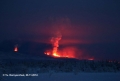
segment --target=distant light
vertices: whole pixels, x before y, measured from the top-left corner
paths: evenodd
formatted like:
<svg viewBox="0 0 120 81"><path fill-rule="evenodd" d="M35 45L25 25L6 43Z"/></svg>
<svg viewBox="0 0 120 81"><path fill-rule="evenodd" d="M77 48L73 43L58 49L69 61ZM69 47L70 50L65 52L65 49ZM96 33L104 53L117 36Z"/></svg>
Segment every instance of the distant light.
<svg viewBox="0 0 120 81"><path fill-rule="evenodd" d="M18 52L18 47L15 47L14 50L14 52Z"/></svg>
<svg viewBox="0 0 120 81"><path fill-rule="evenodd" d="M95 60L93 58L89 58L91 59L87 59L90 60Z"/></svg>

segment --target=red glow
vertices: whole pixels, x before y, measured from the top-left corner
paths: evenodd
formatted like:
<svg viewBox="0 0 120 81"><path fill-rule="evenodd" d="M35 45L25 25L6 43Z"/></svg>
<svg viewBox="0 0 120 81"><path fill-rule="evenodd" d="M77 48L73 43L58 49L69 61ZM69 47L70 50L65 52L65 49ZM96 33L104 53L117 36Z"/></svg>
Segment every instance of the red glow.
<svg viewBox="0 0 120 81"><path fill-rule="evenodd" d="M94 58L90 58L87 60L94 60Z"/></svg>
<svg viewBox="0 0 120 81"><path fill-rule="evenodd" d="M53 56L56 57L61 57L59 54L55 53L53 53Z"/></svg>
<svg viewBox="0 0 120 81"><path fill-rule="evenodd" d="M14 51L17 52L18 50L17 46L16 48L15 46Z"/></svg>
<svg viewBox="0 0 120 81"><path fill-rule="evenodd" d="M95 60L95 58L90 56L85 52L83 51L85 50L76 49L78 48L74 47L68 46L70 47L61 48L63 49L58 49L57 53L55 50L55 52L52 50L46 50L45 54L52 57L57 58L74 58L82 60L86 59L87 60Z"/></svg>
<svg viewBox="0 0 120 81"><path fill-rule="evenodd" d="M60 57L71 58L75 58L75 49L71 48L65 48L61 50L59 50L56 52L57 51L53 51L51 52L50 50L45 52L45 54L53 57L58 57L56 58ZM52 52L53 52L53 53L52 54Z"/></svg>
<svg viewBox="0 0 120 81"><path fill-rule="evenodd" d="M51 54L51 52L47 50L44 54L49 55Z"/></svg>
<svg viewBox="0 0 120 81"><path fill-rule="evenodd" d="M49 51L47 54L46 52L46 55L50 55Z"/></svg>
<svg viewBox="0 0 120 81"><path fill-rule="evenodd" d="M74 58L74 55L70 54L66 54L65 52L61 53L63 52L59 53L55 53L51 54L49 52L45 52L45 54L56 58L57 56L57 58L60 57L73 58Z"/></svg>
<svg viewBox="0 0 120 81"><path fill-rule="evenodd" d="M45 52L46 55L51 56L57 58L63 58L61 57L66 58L71 58L82 59L80 60L85 59L90 60L94 60L94 58L91 58L87 56L85 57L86 56L82 57L84 56L78 57L76 56L77 52L76 54L74 50L65 50L67 51L63 50L65 51L58 51L58 53L53 53L53 54L50 52Z"/></svg>

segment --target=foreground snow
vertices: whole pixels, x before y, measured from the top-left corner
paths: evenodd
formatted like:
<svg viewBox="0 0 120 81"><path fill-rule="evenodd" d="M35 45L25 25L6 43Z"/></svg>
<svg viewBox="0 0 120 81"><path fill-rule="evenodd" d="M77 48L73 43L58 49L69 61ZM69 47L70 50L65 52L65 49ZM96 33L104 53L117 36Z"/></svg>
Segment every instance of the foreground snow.
<svg viewBox="0 0 120 81"><path fill-rule="evenodd" d="M70 59L66 58L54 59L47 59L35 57L29 58L29 56L23 54L19 54L17 55L14 53L8 53L6 56L5 53L0 53L0 81L120 81L120 62L116 61L94 61L84 60ZM17 77L13 76L2 76L5 74L38 74L38 76L18 76Z"/></svg>
<svg viewBox="0 0 120 81"><path fill-rule="evenodd" d="M28 77L19 76L17 77L9 77L11 76L7 77L5 76L3 77L5 81L120 81L120 73L81 73L77 74L71 73L42 73L38 74L38 76L36 76L32 77L34 76Z"/></svg>

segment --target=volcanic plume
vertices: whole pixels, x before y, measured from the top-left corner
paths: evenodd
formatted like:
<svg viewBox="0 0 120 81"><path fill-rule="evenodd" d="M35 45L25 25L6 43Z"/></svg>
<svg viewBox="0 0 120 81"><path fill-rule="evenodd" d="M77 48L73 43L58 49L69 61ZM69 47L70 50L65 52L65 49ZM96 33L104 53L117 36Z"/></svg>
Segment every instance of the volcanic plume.
<svg viewBox="0 0 120 81"><path fill-rule="evenodd" d="M52 55L56 57L60 57L61 56L57 53L59 45L59 41L61 40L62 36L60 32L57 32L56 36L52 37L51 41L53 46L53 48Z"/></svg>
<svg viewBox="0 0 120 81"><path fill-rule="evenodd" d="M91 60L94 58L90 58L88 54L87 56L88 52L87 54L86 51L84 49L80 48L79 43L81 43L81 40L77 39L73 39L79 35L83 35L82 34L78 34L77 32L78 30L73 29L73 27L71 26L77 27L75 26L71 23L70 19L66 18L61 18L63 19L60 19L53 21L51 30L52 36L50 41L52 45L52 51L51 49L47 49L45 52L45 54L53 57L61 57L70 58L83 59L87 59ZM61 37L64 36L63 38ZM59 46L60 44L60 48ZM76 45L77 44L79 45Z"/></svg>
<svg viewBox="0 0 120 81"><path fill-rule="evenodd" d="M75 56L76 48L72 47L67 47L60 50L60 48L58 51L59 43L59 42L62 38L62 34L59 32L57 32L56 35L51 38L51 42L53 47L52 51L50 50L46 50L45 54L48 55L52 56L53 57L62 57L71 58L75 58Z"/></svg>

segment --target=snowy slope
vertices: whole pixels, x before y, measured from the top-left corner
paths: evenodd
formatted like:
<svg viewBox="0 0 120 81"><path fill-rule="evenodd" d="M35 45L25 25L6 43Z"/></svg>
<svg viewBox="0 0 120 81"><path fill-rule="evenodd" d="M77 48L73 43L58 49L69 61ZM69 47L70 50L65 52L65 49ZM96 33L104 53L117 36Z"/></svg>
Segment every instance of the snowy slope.
<svg viewBox="0 0 120 81"><path fill-rule="evenodd" d="M14 52L1 52L0 50L0 60L3 59L46 59L48 57L42 57L38 55L39 56L29 54L25 54Z"/></svg>
<svg viewBox="0 0 120 81"><path fill-rule="evenodd" d="M36 57L28 55L17 53L8 53L0 52L0 76L0 80L9 81L120 81L120 63L117 61L112 62L106 61L95 61L81 60L71 59L63 58L62 59L48 58L50 59L46 58L47 59L40 57ZM17 77L3 76L3 74L38 74L38 76L34 77L33 76L29 77L23 77L21 76Z"/></svg>

